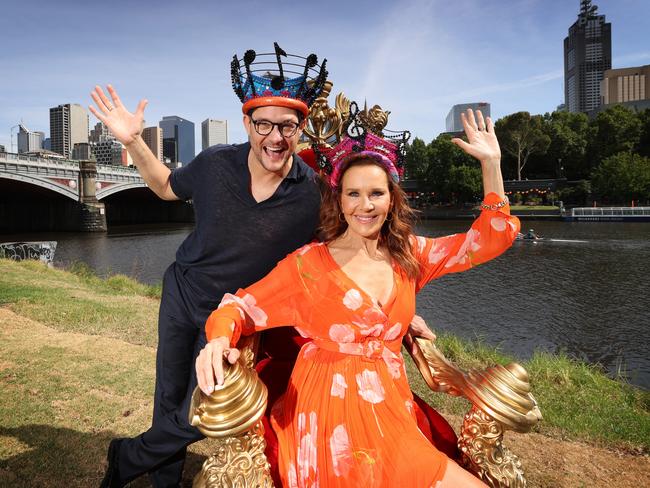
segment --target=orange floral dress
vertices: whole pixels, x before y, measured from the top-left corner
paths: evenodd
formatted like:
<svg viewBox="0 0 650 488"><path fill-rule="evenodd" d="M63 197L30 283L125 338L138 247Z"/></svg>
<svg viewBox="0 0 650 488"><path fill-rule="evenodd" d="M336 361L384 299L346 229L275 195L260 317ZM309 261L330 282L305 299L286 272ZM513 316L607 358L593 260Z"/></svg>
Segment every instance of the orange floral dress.
<svg viewBox="0 0 650 488"><path fill-rule="evenodd" d="M279 442L279 469L283 485L288 488L371 487L431 487L444 476L448 459L433 446L418 429L413 408L413 399L405 373L401 342L415 311L415 294L429 281L445 274L463 271L498 256L510 246L520 228L518 218L510 216L507 205L499 210L483 210L467 233L437 238L414 237L412 243L420 268L420 279L411 280L394 264L394 286L390 300L382 307L340 269L324 243L309 244L288 255L265 278L233 295L227 294L205 324L208 340L221 336L229 336L234 347L241 334L249 334L272 327L294 325L300 335L314 339L302 347L294 367L287 392L273 406L271 421ZM493 192L485 198L488 205L500 199Z"/></svg>

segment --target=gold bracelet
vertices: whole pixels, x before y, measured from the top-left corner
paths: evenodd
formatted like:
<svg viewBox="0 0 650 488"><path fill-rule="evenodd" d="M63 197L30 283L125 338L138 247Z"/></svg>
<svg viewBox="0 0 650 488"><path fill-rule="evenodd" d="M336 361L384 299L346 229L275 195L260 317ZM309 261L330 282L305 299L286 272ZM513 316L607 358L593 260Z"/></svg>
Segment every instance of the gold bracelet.
<svg viewBox="0 0 650 488"><path fill-rule="evenodd" d="M495 211L509 204L509 201L507 196L502 200L495 204L490 204L490 205L483 203L481 203L481 208L485 210L490 210Z"/></svg>

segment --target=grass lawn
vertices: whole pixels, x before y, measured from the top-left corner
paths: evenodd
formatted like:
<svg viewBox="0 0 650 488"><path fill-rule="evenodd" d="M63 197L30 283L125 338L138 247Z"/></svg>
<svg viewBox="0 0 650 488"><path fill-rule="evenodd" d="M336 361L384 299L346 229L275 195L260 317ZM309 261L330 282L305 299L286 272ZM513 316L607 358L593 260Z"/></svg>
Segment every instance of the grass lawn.
<svg viewBox="0 0 650 488"><path fill-rule="evenodd" d="M143 285L121 275L104 280L97 278L84 267L78 267L71 272L48 268L37 262L0 261L0 486L83 487L97 485L103 471L102 462L108 442L114 436L134 436L148 427L151 414L155 365L156 327L160 289ZM529 372L534 393L544 417L536 431L552 438L582 440L596 445L643 453L650 452L650 394L609 378L597 369L561 356L540 354L522 363ZM464 342L453 336L443 336L436 341L448 358L468 369L512 360L486 344ZM429 391L409 361L407 365L413 389L444 414L460 415L468 409L466 401ZM210 450L210 440L191 446L186 472L197 472L203 455ZM146 479L131 486L149 486Z"/></svg>

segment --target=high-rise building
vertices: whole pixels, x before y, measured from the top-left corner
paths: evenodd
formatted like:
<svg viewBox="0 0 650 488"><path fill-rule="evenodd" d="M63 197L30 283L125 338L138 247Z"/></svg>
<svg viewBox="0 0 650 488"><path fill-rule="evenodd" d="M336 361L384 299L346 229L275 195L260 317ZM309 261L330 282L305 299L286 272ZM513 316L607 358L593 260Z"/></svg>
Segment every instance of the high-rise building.
<svg viewBox="0 0 650 488"><path fill-rule="evenodd" d="M475 112L479 109L484 118L485 117L491 116L491 108L489 103L485 102L476 102L472 103L458 104L453 106L446 117L446 132L451 133L458 133L464 131L461 120L460 115L468 109L470 108Z"/></svg>
<svg viewBox="0 0 650 488"><path fill-rule="evenodd" d="M209 147L218 144L228 144L228 139L227 132L228 134L227 122L226 120L206 119L201 123L202 133L202 149L204 150Z"/></svg>
<svg viewBox="0 0 650 488"><path fill-rule="evenodd" d="M114 165L123 165L122 153L123 147L121 143L114 139L108 139L106 140L95 144L93 150L97 164Z"/></svg>
<svg viewBox="0 0 650 488"><path fill-rule="evenodd" d="M195 123L177 116L164 116L159 125L163 132L163 141L168 140L173 140L175 144L163 144L164 157L168 157L173 162L189 163L195 156ZM174 152L169 152L173 146Z"/></svg>
<svg viewBox="0 0 650 488"><path fill-rule="evenodd" d="M163 160L163 130L159 127L155 126L145 128L142 133L142 137L145 143L151 150L155 157L162 162Z"/></svg>
<svg viewBox="0 0 650 488"><path fill-rule="evenodd" d="M605 71L611 68L611 23L607 23L604 15L597 15L597 6L591 4L591 0L580 0L580 12L577 20L569 29L568 35L564 40L565 105L569 112L589 112L599 107L601 101L600 88Z"/></svg>
<svg viewBox="0 0 650 488"><path fill-rule="evenodd" d="M90 129L89 142L94 143L103 142L110 139L114 139L114 137L110 131L107 126L100 121L95 125L93 129Z"/></svg>
<svg viewBox="0 0 650 488"><path fill-rule="evenodd" d="M17 137L18 149L18 154L27 153L43 149L43 142L45 134L42 132L33 132L28 130L23 124L19 124L19 129Z"/></svg>
<svg viewBox="0 0 650 488"><path fill-rule="evenodd" d="M51 138L47 137L49 138L45 138L43 142L43 149L46 150L51 151Z"/></svg>
<svg viewBox="0 0 650 488"><path fill-rule="evenodd" d="M650 107L650 64L645 66L606 70L601 85L601 102L604 109L607 105L616 104L622 104L639 111Z"/></svg>
<svg viewBox="0 0 650 488"><path fill-rule="evenodd" d="M69 159L70 156L75 143L88 143L88 126L89 128L88 116L85 109L80 104L65 104L50 108L50 128L51 150Z"/></svg>

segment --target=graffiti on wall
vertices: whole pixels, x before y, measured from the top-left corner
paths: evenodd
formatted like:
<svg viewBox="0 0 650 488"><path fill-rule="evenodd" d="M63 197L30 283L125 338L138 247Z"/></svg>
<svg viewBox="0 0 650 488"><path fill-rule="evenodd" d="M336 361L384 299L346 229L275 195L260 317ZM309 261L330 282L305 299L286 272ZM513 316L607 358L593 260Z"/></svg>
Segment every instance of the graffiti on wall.
<svg viewBox="0 0 650 488"><path fill-rule="evenodd" d="M18 261L29 259L34 260L39 260L49 265L52 264L57 245L57 241L44 241L42 242L20 242L0 243L0 258L10 259Z"/></svg>

